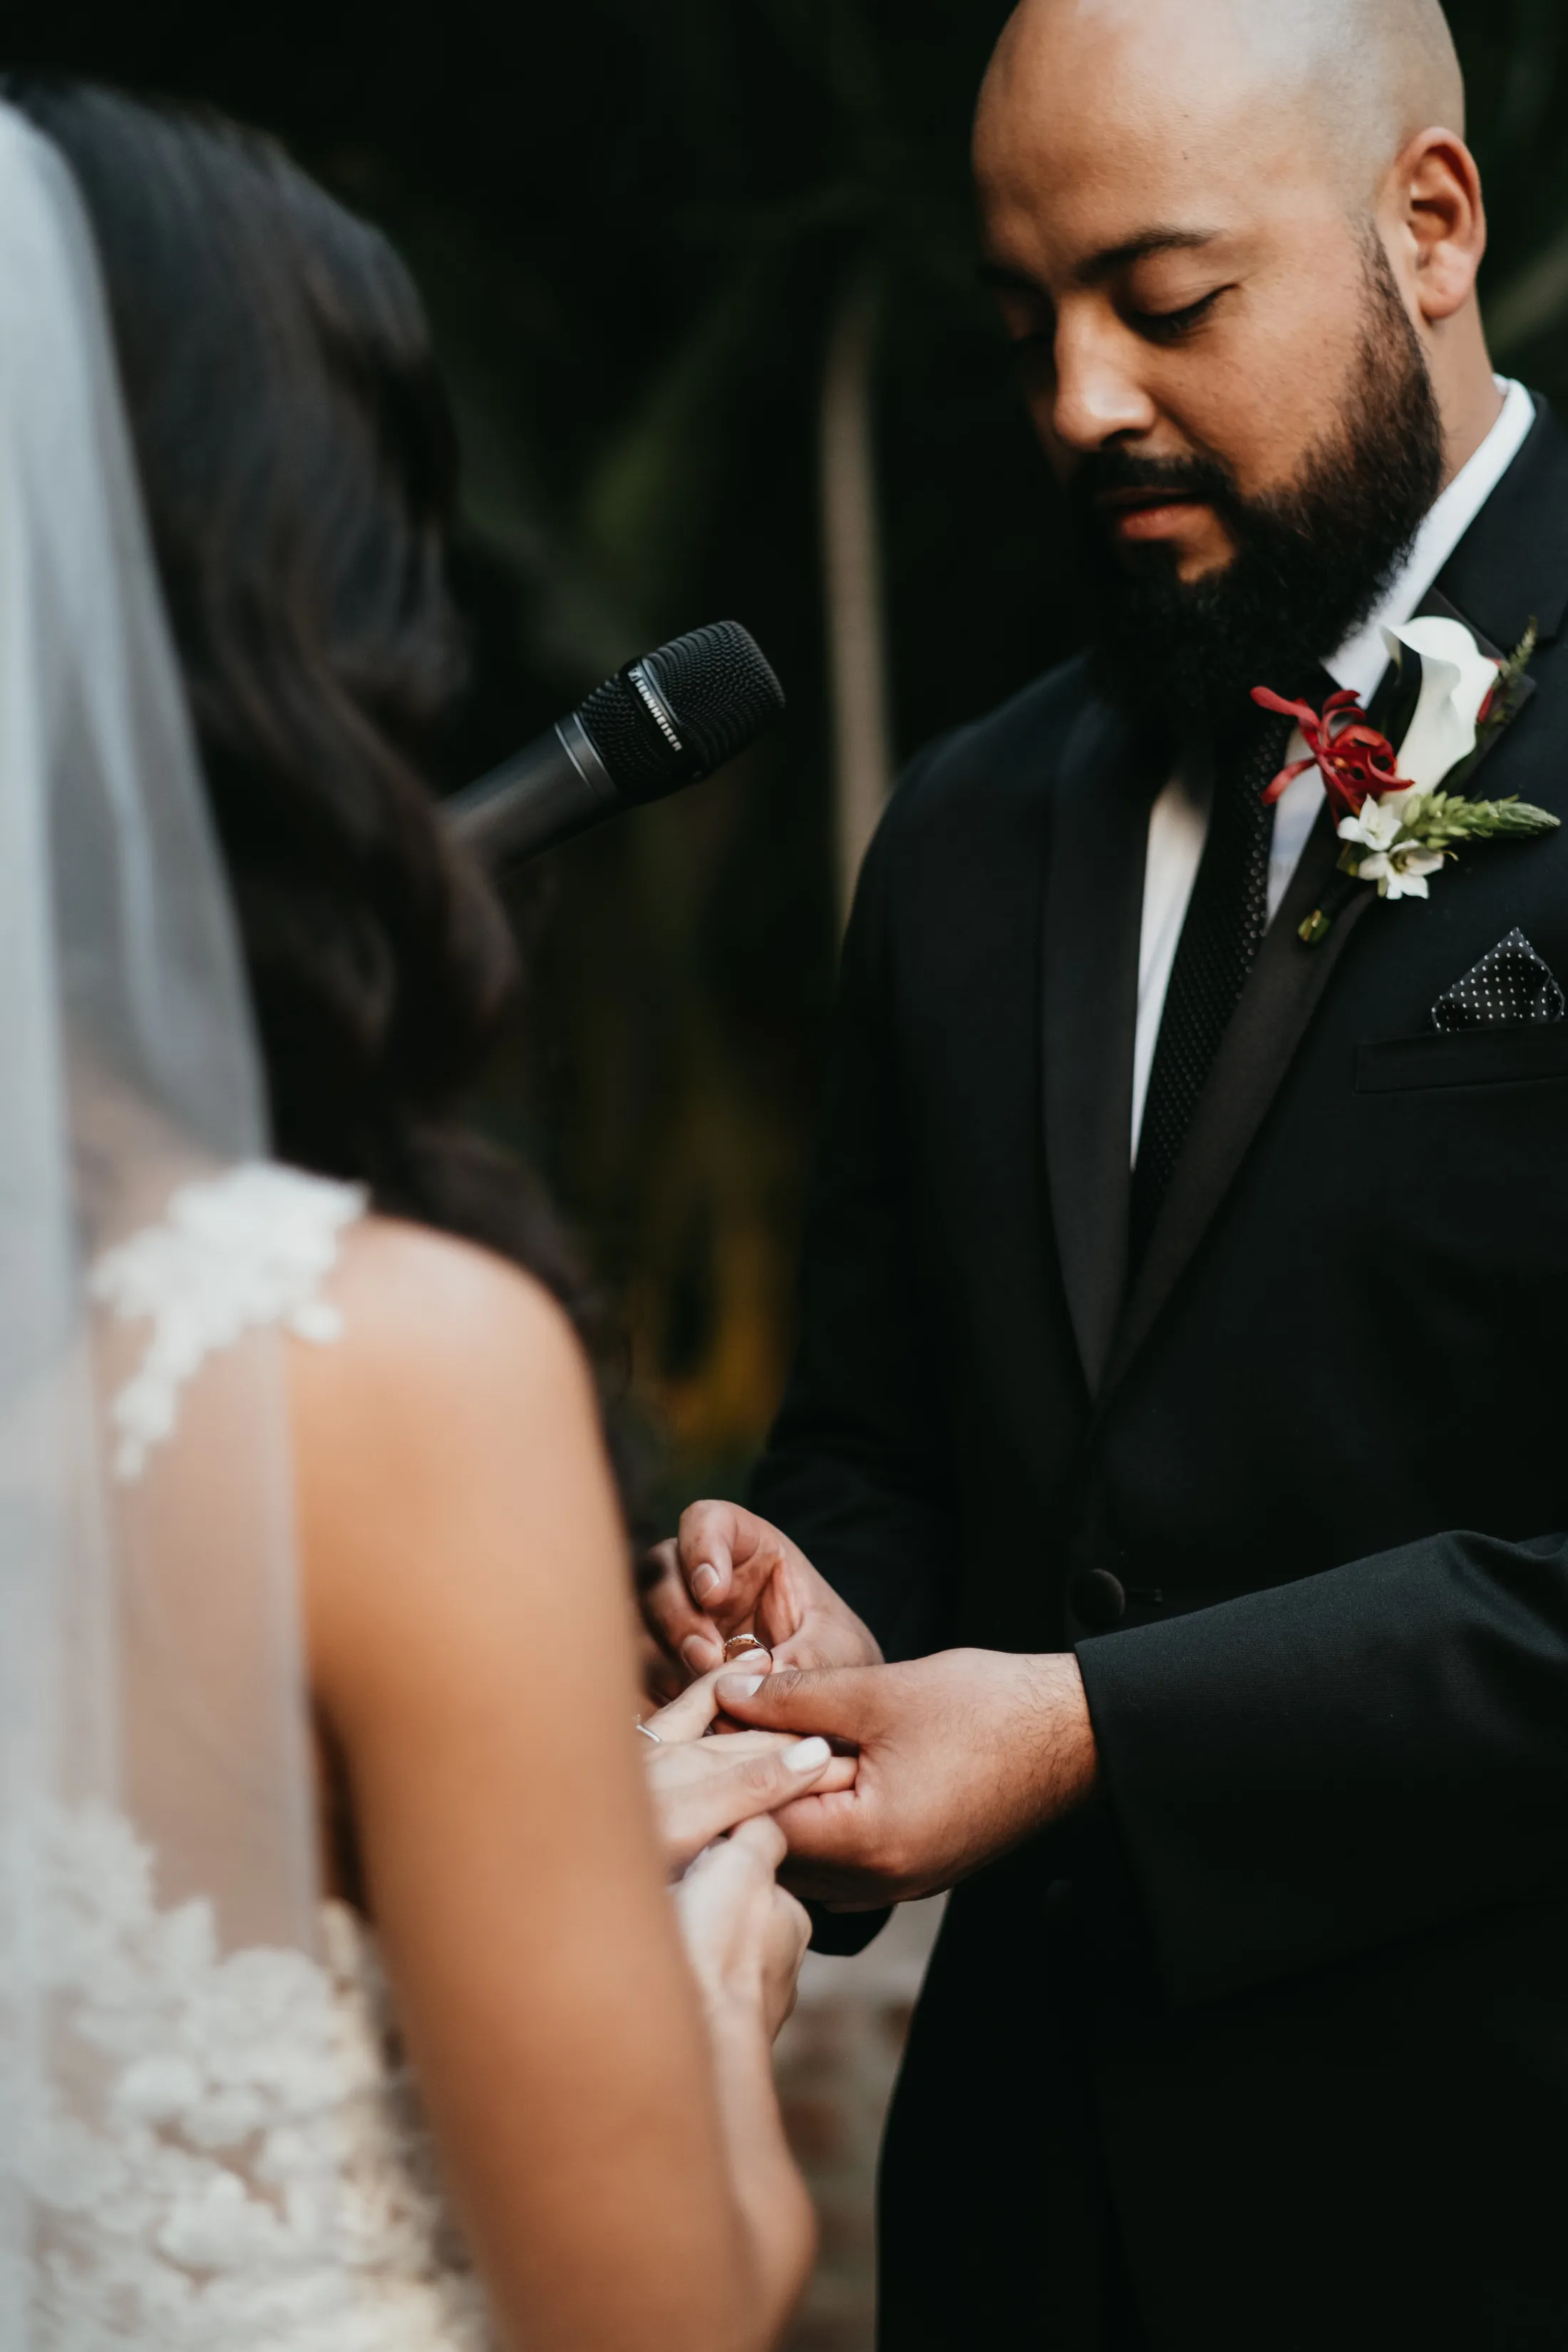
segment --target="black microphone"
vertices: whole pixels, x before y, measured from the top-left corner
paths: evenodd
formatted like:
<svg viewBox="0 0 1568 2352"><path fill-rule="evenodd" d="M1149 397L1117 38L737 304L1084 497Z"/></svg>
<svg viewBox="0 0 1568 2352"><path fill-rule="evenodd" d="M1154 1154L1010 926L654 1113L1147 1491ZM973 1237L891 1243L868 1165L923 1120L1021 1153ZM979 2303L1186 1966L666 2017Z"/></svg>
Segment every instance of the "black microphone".
<svg viewBox="0 0 1568 2352"><path fill-rule="evenodd" d="M775 722L784 708L784 693L765 656L742 625L727 621L694 631L629 664L533 744L445 803L445 814L455 836L493 871L527 861L632 806L653 802L703 779L747 747Z"/></svg>

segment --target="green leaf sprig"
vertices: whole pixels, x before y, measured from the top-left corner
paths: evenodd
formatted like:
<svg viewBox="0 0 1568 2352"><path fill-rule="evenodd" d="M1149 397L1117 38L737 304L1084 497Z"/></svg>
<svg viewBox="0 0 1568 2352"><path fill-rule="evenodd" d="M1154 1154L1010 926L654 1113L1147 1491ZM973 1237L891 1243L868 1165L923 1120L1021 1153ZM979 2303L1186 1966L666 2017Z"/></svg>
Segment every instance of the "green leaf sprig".
<svg viewBox="0 0 1568 2352"><path fill-rule="evenodd" d="M1561 827L1559 817L1514 795L1500 801L1473 801L1440 790L1414 796L1405 806L1399 842L1415 841L1434 851L1447 852L1456 844L1502 837L1531 838Z"/></svg>

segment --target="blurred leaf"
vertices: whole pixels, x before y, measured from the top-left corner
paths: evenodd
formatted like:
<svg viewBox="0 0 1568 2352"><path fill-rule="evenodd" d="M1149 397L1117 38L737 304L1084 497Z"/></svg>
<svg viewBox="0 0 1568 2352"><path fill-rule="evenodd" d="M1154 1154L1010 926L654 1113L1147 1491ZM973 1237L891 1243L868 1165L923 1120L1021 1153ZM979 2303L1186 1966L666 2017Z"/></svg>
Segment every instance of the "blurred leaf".
<svg viewBox="0 0 1568 2352"><path fill-rule="evenodd" d="M690 329L688 337L645 392L633 415L600 453L586 480L578 510L583 541L596 566L618 583L622 593L647 629L658 631L684 600L695 555L709 541L723 467L714 459L724 446L739 373L762 321L768 293L766 268L744 265Z"/></svg>

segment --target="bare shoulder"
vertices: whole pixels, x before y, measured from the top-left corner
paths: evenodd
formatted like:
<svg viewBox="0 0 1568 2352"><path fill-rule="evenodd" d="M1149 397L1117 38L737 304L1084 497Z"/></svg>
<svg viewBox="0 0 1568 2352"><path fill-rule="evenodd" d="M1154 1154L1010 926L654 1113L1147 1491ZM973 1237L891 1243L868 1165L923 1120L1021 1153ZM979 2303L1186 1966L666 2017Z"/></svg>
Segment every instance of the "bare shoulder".
<svg viewBox="0 0 1568 2352"><path fill-rule="evenodd" d="M513 1454L562 1422L594 1412L592 1381L578 1338L560 1304L534 1276L482 1247L411 1223L372 1215L349 1232L326 1294L341 1316L341 1337L326 1347L300 1341L290 1350L290 1386L295 1401L297 1446L328 1435L335 1448L347 1442L414 1443L418 1453L468 1453L503 1417Z"/></svg>
<svg viewBox="0 0 1568 2352"><path fill-rule="evenodd" d="M343 1318L338 1360L359 1378L379 1373L392 1379L478 1379L500 1359L512 1377L531 1372L547 1381L583 1372L582 1351L569 1319L552 1294L531 1274L481 1246L410 1222L374 1214L349 1230L328 1293Z"/></svg>
<svg viewBox="0 0 1568 2352"><path fill-rule="evenodd" d="M562 1559L598 1559L613 1585L620 1577L618 1517L590 1371L572 1325L553 1297L531 1276L482 1248L399 1221L371 1217L349 1234L327 1296L342 1315L342 1336L326 1346L298 1339L289 1346L289 1383L307 1595L318 1665L344 1661L357 1675L370 1653L400 1637L416 1661L439 1626L454 1627L465 1595L494 1617L559 1572Z"/></svg>

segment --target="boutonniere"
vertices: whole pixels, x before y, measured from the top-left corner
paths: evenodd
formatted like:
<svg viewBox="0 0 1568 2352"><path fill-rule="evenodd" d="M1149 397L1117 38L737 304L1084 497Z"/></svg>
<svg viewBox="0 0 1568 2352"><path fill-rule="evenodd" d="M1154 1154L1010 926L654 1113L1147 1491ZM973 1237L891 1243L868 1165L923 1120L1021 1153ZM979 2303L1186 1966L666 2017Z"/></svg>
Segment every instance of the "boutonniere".
<svg viewBox="0 0 1568 2352"><path fill-rule="evenodd" d="M1299 929L1305 945L1319 945L1354 893L1352 884L1373 884L1385 899L1428 898L1430 880L1463 845L1501 837L1534 837L1559 827L1560 819L1515 797L1495 802L1472 800L1449 788L1464 782L1520 708L1520 688L1538 640L1534 624L1512 656L1501 662L1481 652L1468 629L1457 621L1427 616L1384 635L1392 658L1402 673L1414 661L1419 679L1414 712L1398 750L1370 722L1354 693L1334 694L1320 712L1258 688L1252 698L1261 708L1297 719L1310 755L1280 772L1263 796L1272 805L1305 770L1319 768L1344 848L1338 865L1343 882Z"/></svg>

